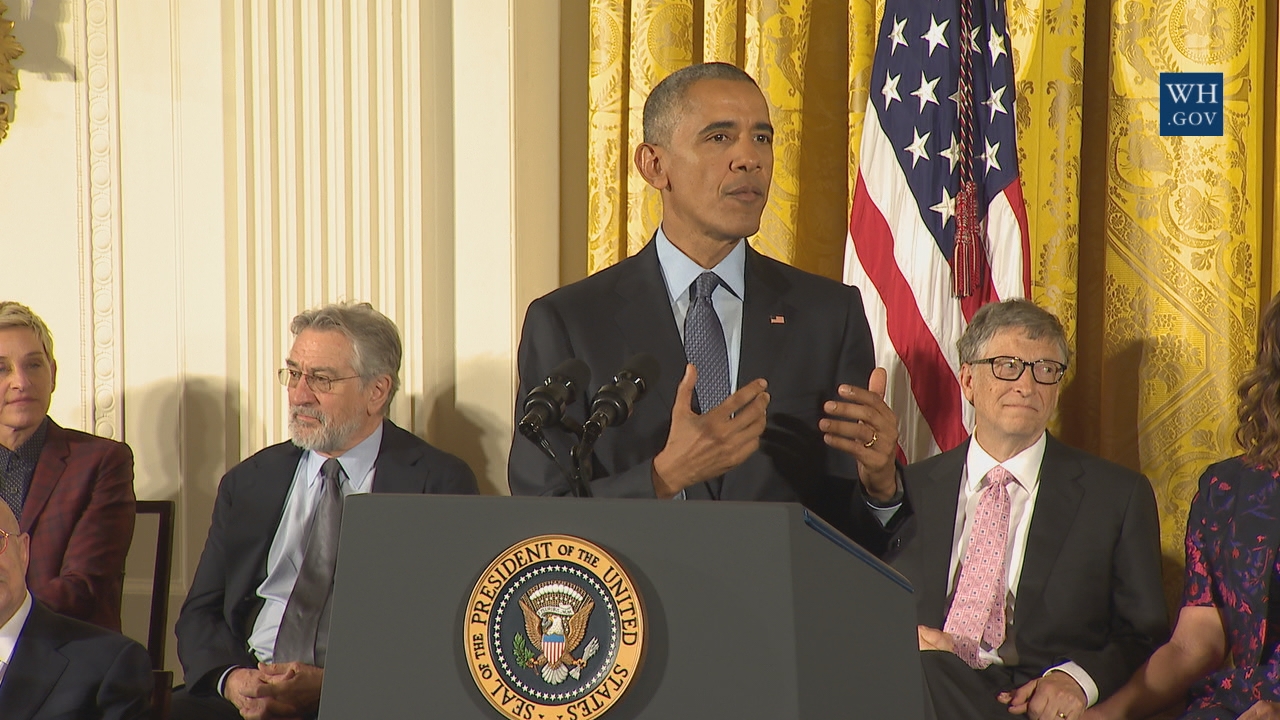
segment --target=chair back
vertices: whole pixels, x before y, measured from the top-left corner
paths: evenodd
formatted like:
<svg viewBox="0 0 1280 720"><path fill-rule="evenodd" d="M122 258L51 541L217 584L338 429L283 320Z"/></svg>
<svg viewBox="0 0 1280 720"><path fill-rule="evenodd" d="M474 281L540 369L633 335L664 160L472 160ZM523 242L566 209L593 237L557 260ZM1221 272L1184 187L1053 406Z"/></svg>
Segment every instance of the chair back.
<svg viewBox="0 0 1280 720"><path fill-rule="evenodd" d="M138 515L153 514L158 516L158 525L149 617L147 648L151 661L155 683L152 701L152 720L169 720L173 680L173 672L164 669L168 631L169 591L171 579L174 530L175 502L171 500L137 501L135 510Z"/></svg>
<svg viewBox="0 0 1280 720"><path fill-rule="evenodd" d="M164 670L166 644L168 633L169 590L171 579L172 550L174 539L175 502L170 500L137 501L137 515L154 514L158 516L159 523L157 535L147 646L154 670Z"/></svg>

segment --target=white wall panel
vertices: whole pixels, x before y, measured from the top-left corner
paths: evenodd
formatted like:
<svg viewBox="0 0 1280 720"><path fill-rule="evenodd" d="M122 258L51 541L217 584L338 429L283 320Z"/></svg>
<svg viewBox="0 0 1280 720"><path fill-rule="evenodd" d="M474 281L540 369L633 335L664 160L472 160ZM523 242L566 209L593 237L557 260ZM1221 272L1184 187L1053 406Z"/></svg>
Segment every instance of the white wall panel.
<svg viewBox="0 0 1280 720"><path fill-rule="evenodd" d="M218 480L230 465L286 435L286 397L274 377L289 348L288 320L300 309L339 299L368 300L398 323L406 341L401 393L391 409L394 421L469 461L486 492L504 492L515 375L515 348L526 302L558 284L559 165L558 0L38 0L9 11L24 47L14 123L0 149L0 257L13 258L0 297L26 301L49 321L57 340L59 380L52 413L62 424L125 440L136 450L138 497L179 502L173 593L175 613L203 546ZM126 571L126 631L142 636L153 530L142 527Z"/></svg>

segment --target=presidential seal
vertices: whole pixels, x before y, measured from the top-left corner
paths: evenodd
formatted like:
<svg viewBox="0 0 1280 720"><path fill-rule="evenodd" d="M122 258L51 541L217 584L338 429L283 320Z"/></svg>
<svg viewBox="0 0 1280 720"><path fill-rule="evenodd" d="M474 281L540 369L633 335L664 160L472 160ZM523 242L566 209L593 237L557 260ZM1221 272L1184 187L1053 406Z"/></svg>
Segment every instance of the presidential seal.
<svg viewBox="0 0 1280 720"><path fill-rule="evenodd" d="M621 564L602 548L580 538L563 535L542 535L519 542L501 553L482 574L471 595L464 624L465 652L473 679L482 694L503 716L515 720L575 720L598 717L608 711L622 696L636 676L642 662L646 637L644 610L635 585Z"/></svg>

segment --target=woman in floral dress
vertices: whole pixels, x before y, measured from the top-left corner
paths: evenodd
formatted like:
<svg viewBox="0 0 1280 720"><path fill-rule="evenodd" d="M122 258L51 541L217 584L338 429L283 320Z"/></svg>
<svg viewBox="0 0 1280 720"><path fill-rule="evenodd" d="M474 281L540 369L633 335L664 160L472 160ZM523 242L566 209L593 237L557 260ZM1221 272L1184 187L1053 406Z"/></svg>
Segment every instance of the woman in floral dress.
<svg viewBox="0 0 1280 720"><path fill-rule="evenodd" d="M1083 720L1143 718L1182 702L1188 703L1180 718L1188 720L1259 720L1280 717L1280 559L1276 550L1280 543L1280 294L1267 306L1259 331L1257 364L1239 386L1237 439L1245 453L1209 466L1201 477L1189 514L1186 538L1186 578L1182 608L1170 642L1160 647L1122 690L1086 713Z"/></svg>

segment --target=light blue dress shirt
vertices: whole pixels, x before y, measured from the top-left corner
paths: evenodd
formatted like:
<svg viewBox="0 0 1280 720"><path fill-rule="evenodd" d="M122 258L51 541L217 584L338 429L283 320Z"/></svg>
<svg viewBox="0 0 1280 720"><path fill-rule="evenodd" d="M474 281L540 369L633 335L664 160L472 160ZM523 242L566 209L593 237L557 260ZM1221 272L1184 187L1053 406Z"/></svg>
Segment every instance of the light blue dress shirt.
<svg viewBox="0 0 1280 720"><path fill-rule="evenodd" d="M321 467L328 458L307 450L299 461L279 526L269 550L267 561L267 576L256 592L265 602L255 622L249 641L250 649L261 662L272 662L275 642L280 623L302 563L315 509L321 497ZM344 495L370 493L374 476L374 468L383 435L383 427L381 423L373 433L338 459L346 475L341 488Z"/></svg>
<svg viewBox="0 0 1280 720"><path fill-rule="evenodd" d="M724 283L713 291L712 302L724 331L729 364L730 393L736 391L741 350L743 307L745 296L745 272L746 240L741 240L721 262L711 269ZM691 303L690 286L706 270L673 245L660 227L656 234L656 250L676 325L683 342L685 316Z"/></svg>

